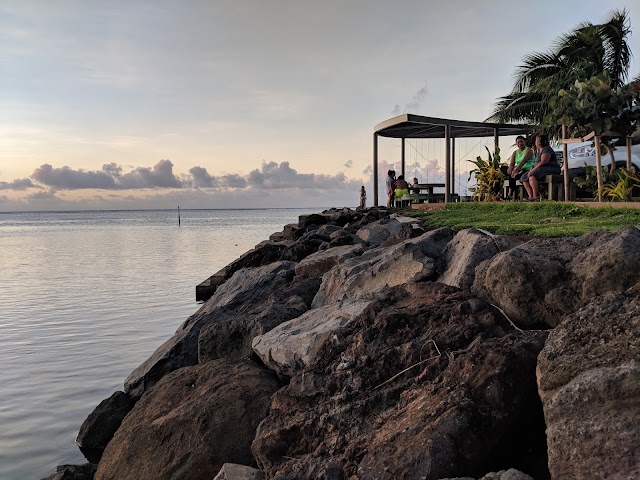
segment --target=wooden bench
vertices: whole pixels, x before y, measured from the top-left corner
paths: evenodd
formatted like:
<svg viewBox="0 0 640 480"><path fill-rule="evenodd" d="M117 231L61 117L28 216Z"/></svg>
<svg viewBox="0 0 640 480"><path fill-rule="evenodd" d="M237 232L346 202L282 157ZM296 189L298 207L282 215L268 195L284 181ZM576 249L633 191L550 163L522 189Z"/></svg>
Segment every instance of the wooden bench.
<svg viewBox="0 0 640 480"><path fill-rule="evenodd" d="M564 201L564 175L546 175L541 183L547 186L547 199L551 200ZM576 197L577 188L574 182L570 178L569 199L567 200L573 201Z"/></svg>
<svg viewBox="0 0 640 480"><path fill-rule="evenodd" d="M564 175L546 175L540 183L540 185L546 187L547 194L546 196L548 200L553 200L560 201L564 200ZM523 185L519 183L516 186L514 193L513 198L521 200L525 198L526 193ZM575 184L571 180L570 185L569 201L575 200L577 188ZM503 193L504 197L507 197L508 187L508 183L505 182Z"/></svg>

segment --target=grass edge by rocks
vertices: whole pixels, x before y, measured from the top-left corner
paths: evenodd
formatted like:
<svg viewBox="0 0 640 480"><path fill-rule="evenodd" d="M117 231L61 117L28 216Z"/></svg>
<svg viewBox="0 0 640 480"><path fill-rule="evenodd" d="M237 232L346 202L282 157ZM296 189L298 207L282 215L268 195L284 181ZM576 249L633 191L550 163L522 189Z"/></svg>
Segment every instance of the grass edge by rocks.
<svg viewBox="0 0 640 480"><path fill-rule="evenodd" d="M578 236L595 230L614 231L627 226L640 226L640 208L610 206L602 207L583 206L575 203L551 202L529 203L518 202L488 203L470 202L447 204L444 208L428 210L401 209L398 213L422 220L427 228L449 227L455 230L470 228L477 228L501 235L522 235L542 237Z"/></svg>

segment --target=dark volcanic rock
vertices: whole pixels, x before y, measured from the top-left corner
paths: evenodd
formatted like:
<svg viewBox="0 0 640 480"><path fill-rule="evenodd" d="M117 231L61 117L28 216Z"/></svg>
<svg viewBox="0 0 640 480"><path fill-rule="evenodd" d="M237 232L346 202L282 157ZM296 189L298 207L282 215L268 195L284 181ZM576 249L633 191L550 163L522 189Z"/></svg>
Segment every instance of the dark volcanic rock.
<svg viewBox="0 0 640 480"><path fill-rule="evenodd" d="M356 257L362 254L364 250L360 245L347 245L339 247L331 248L313 254L298 263L295 268L296 277L320 277L334 266L350 258Z"/></svg>
<svg viewBox="0 0 640 480"><path fill-rule="evenodd" d="M225 279L231 278L239 269L248 268L263 266L278 261L284 252L293 242L262 242L262 243L245 253L240 257L225 267Z"/></svg>
<svg viewBox="0 0 640 480"><path fill-rule="evenodd" d="M320 278L300 278L296 277L292 282L282 289L275 292L261 304L249 312L235 315L223 316L216 320L207 324L201 329L198 339L198 364L218 358L241 358L250 356L252 352L252 341L254 337L265 333L284 322L300 316L308 310L312 300L320 285Z"/></svg>
<svg viewBox="0 0 640 480"><path fill-rule="evenodd" d="M514 322L523 327L555 326L567 315L590 303L595 297L610 292L621 292L640 281L640 229L633 227L628 227L615 232L593 232L576 238L534 239L509 250L498 254L477 266L472 291L482 298L501 307Z"/></svg>
<svg viewBox="0 0 640 480"><path fill-rule="evenodd" d="M534 480L532 477L516 469L509 469L496 472L491 472L485 475L477 480ZM474 478L468 477L455 477L457 478L441 479L439 480L475 480Z"/></svg>
<svg viewBox="0 0 640 480"><path fill-rule="evenodd" d="M446 271L437 279L440 282L470 291L475 277L475 269L482 262L493 257L497 253L508 250L521 242L515 238L495 235L476 229L465 229L457 233L447 247L446 258Z"/></svg>
<svg viewBox="0 0 640 480"><path fill-rule="evenodd" d="M589 479L594 478L613 478L617 479L640 478L640 362L640 283L626 292L617 294L606 294L567 318L550 333L548 340L538 359L538 383L547 425L549 466L553 478Z"/></svg>
<svg viewBox="0 0 640 480"><path fill-rule="evenodd" d="M389 247L397 244L405 240L418 237L425 233L424 229L413 224L407 223L401 223L401 227L399 231L387 238L381 245L381 247Z"/></svg>
<svg viewBox="0 0 640 480"><path fill-rule="evenodd" d="M388 248L382 247L366 251L361 256L347 259L334 267L324 275L320 289L311 306L317 308L347 299L376 296L376 291L387 286L401 285L409 282L433 279L437 276L437 261L454 234L450 229L442 228L405 241Z"/></svg>
<svg viewBox="0 0 640 480"><path fill-rule="evenodd" d="M314 226L318 227L327 223L328 223L329 219L327 215L317 214L311 214L307 215L301 215L299 218L299 226L304 229L308 229L309 227Z"/></svg>
<svg viewBox="0 0 640 480"><path fill-rule="evenodd" d="M97 463L101 456L103 451L119 427L123 419L133 407L136 402L121 391L117 391L110 397L102 401L87 418L81 426L77 437L76 442L87 458L93 463Z"/></svg>
<svg viewBox="0 0 640 480"><path fill-rule="evenodd" d="M93 480L96 469L96 464L87 463L82 465L61 465L56 467L56 473L53 474L41 480Z"/></svg>
<svg viewBox="0 0 640 480"><path fill-rule="evenodd" d="M366 225L360 228L356 233L356 235L372 247L377 247L383 244L388 239L398 234L402 228L402 223L394 218L385 218L378 221Z"/></svg>
<svg viewBox="0 0 640 480"><path fill-rule="evenodd" d="M225 463L213 480L264 480L264 475L258 470L254 468L236 464Z"/></svg>
<svg viewBox="0 0 640 480"><path fill-rule="evenodd" d="M220 469L224 463L237 463L245 465L255 465L250 449L257 425L267 414L270 397L280 386L271 373L248 360L239 361L216 360L204 364L180 369L166 376L150 391L141 398L124 421L105 451L95 476L96 480L163 480L210 480Z"/></svg>
<svg viewBox="0 0 640 480"><path fill-rule="evenodd" d="M488 471L516 465L514 459L526 456L531 446L528 437L536 436L531 429L520 430L523 420L534 415L536 408L541 412L534 377L536 357L544 342L545 333L517 333L495 309L467 293L439 283L421 283L394 287L383 292L369 314L334 333L316 358L316 363L296 374L288 385L274 395L269 416L260 424L252 449L261 469L270 477L290 475L294 478L318 478L330 468L337 477L431 479L460 475L480 476ZM504 441L519 433L521 437L504 450ZM535 428L545 431L543 422Z"/></svg>
<svg viewBox="0 0 640 480"><path fill-rule="evenodd" d="M125 394L138 399L142 393L150 388L167 373L182 367L198 364L198 337L202 328L208 323L229 321L239 314L249 313L256 308L264 305L265 300L273 293L285 288L293 278L295 264L291 262L275 262L265 266L240 270L230 279L218 288L215 293L195 314L188 318L172 337L155 351L151 357L133 371L125 381Z"/></svg>

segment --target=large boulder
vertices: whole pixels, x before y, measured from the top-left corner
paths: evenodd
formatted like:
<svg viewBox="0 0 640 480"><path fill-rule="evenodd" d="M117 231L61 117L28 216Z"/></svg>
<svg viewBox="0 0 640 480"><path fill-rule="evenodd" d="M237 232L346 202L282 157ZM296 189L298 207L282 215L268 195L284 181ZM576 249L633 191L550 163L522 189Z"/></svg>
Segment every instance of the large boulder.
<svg viewBox="0 0 640 480"><path fill-rule="evenodd" d="M251 309L260 304L276 290L285 286L293 279L295 263L291 261L277 261L261 267L240 269L229 280L219 287L213 296L196 312L195 316L202 316L216 307L224 307L231 310L245 311Z"/></svg>
<svg viewBox="0 0 640 480"><path fill-rule="evenodd" d="M245 268L251 268L264 266L279 260L285 250L295 242L292 241L263 241L254 248L244 253L237 259L225 267L225 279L229 279L238 271Z"/></svg>
<svg viewBox="0 0 640 480"><path fill-rule="evenodd" d="M366 314L371 301L346 300L347 301L311 310L297 318L281 324L263 335L257 336L253 339L253 350L268 367L280 374L290 376L308 365L312 365L324 342L337 330L342 328Z"/></svg>
<svg viewBox="0 0 640 480"><path fill-rule="evenodd" d="M93 480L96 469L96 465L91 463L79 465L60 465L56 467L56 473L50 475L41 480Z"/></svg>
<svg viewBox="0 0 640 480"><path fill-rule="evenodd" d="M135 401L121 391L117 391L108 398L102 401L85 420L81 426L76 439L76 442L87 459L93 463L98 463L103 451L119 427L124 418L134 406Z"/></svg>
<svg viewBox="0 0 640 480"><path fill-rule="evenodd" d="M124 421L105 451L95 476L95 480L163 480L211 480L226 462L255 466L250 447L257 426L267 413L271 396L279 387L277 380L265 369L248 360L236 361L216 360L201 365L183 368L167 375L142 397Z"/></svg>
<svg viewBox="0 0 640 480"><path fill-rule="evenodd" d="M360 228L356 233L356 235L372 247L378 247L389 238L399 233L402 228L402 223L394 218L385 218L369 224L368 224Z"/></svg>
<svg viewBox="0 0 640 480"><path fill-rule="evenodd" d="M510 469L498 471L499 472L491 472L485 475L477 480L534 480L532 477L516 469L510 468ZM442 480L475 480L474 478L468 477L455 477L457 478L439 479Z"/></svg>
<svg viewBox="0 0 640 480"><path fill-rule="evenodd" d="M315 277L307 278L295 277L291 283L273 293L260 305L248 312L223 316L203 326L198 337L198 364L218 358L241 358L250 356L252 352L252 340L257 336L268 332L273 328L284 322L300 316L309 309L310 304L320 285L320 279Z"/></svg>
<svg viewBox="0 0 640 480"><path fill-rule="evenodd" d="M518 332L492 307L468 293L439 283L424 282L385 289L364 315L333 332L323 345L312 364L295 374L289 384L273 396L269 416L260 424L252 449L262 471L270 478L289 475L293 478L397 478L430 480L450 476L467 475L477 477L506 463L518 468L530 454L533 439L544 446L544 423L535 384L535 362L546 336L545 332Z"/></svg>
<svg viewBox="0 0 640 480"><path fill-rule="evenodd" d="M242 465L227 463L225 463L213 480L264 480L264 475L258 470L254 468Z"/></svg>
<svg viewBox="0 0 640 480"><path fill-rule="evenodd" d="M640 256L636 254L640 249L640 229L629 226L616 232L593 232L576 238L534 239L498 254L480 264L476 269L476 274L472 289L474 293L489 302L499 306L518 325L525 328L549 326L554 327L567 315L576 311L607 292L622 292L640 280Z"/></svg>
<svg viewBox="0 0 640 480"><path fill-rule="evenodd" d="M362 254L364 250L361 245L347 245L332 248L312 254L299 262L295 268L295 273L297 277L320 277L334 266L341 263L350 258L356 257Z"/></svg>
<svg viewBox="0 0 640 480"><path fill-rule="evenodd" d="M546 344L539 357L537 370L539 391L543 404L547 428L549 468L553 478L589 479L597 477L617 479L640 478L640 351L640 283L623 293L606 294L567 318L551 332Z"/></svg>
<svg viewBox="0 0 640 480"><path fill-rule="evenodd" d="M437 276L437 263L447 244L453 236L453 232L449 229L444 228L428 232L418 237L407 240L391 247L383 247L369 250L360 256L346 260L333 268L324 275L320 289L313 301L312 307L317 308L331 304L348 298L355 299L365 296L370 297L375 296L377 290L389 286L400 285L409 282L432 279Z"/></svg>
<svg viewBox="0 0 640 480"><path fill-rule="evenodd" d="M125 393L137 399L167 373L180 368L198 363L198 338L201 330L207 323L231 321L238 314L248 312L264 303L271 294L285 287L293 279L295 263L286 261L272 263L266 266L239 270L232 277L219 287L211 298L193 315L187 319L171 338L162 345L144 362L131 373L125 381Z"/></svg>
<svg viewBox="0 0 640 480"><path fill-rule="evenodd" d="M481 262L491 258L498 253L509 249L521 242L510 237L498 236L485 231L471 228L459 231L448 245L446 255L446 270L437 280L448 285L468 290L472 287L475 276L475 269Z"/></svg>

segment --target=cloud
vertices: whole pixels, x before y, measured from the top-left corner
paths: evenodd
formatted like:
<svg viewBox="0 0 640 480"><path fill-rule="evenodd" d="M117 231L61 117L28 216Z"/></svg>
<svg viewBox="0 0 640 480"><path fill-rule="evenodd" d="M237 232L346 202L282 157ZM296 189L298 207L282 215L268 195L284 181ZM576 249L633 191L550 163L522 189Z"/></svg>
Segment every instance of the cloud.
<svg viewBox="0 0 640 480"><path fill-rule="evenodd" d="M43 164L32 173L31 179L46 186L62 190L91 189L133 189L156 188L179 188L183 186L179 179L173 174L173 163L169 160L161 160L153 168L143 167L137 167L132 171L123 175L121 166L114 163L105 164L100 171L75 170L67 166L56 168L48 164Z"/></svg>
<svg viewBox="0 0 640 480"><path fill-rule="evenodd" d="M92 188L93 189L108 189L116 187L114 179L109 173L102 171L96 171L74 170L67 166L56 168L48 164L43 164L34 171L31 176L32 179L44 185L55 188L68 190Z"/></svg>
<svg viewBox="0 0 640 480"><path fill-rule="evenodd" d="M58 199L55 194L56 194L56 190L54 189L47 189L49 190L34 193L26 196L26 199L28 200L35 201L33 200L40 201L45 200Z"/></svg>
<svg viewBox="0 0 640 480"><path fill-rule="evenodd" d="M403 113L418 113L425 97L426 97L428 93L428 89L426 84L415 93L411 101L406 104L402 109L399 104L395 105L391 113L395 116L399 115Z"/></svg>
<svg viewBox="0 0 640 480"><path fill-rule="evenodd" d="M352 168L353 166L353 161L351 160L349 160L343 165L347 168Z"/></svg>
<svg viewBox="0 0 640 480"><path fill-rule="evenodd" d="M196 188L211 188L217 186L217 182L216 178L212 176L207 172L206 168L195 166L190 169L189 172L193 179L192 185Z"/></svg>
<svg viewBox="0 0 640 480"><path fill-rule="evenodd" d="M181 188L182 185L178 178L173 174L173 163L169 160L160 160L153 168L143 167L139 167L132 171L119 177L118 180L118 187L126 189L157 188Z"/></svg>
<svg viewBox="0 0 640 480"><path fill-rule="evenodd" d="M233 188L245 188L247 185L247 180L243 177L237 174L228 174L220 177L220 184L223 186Z"/></svg>
<svg viewBox="0 0 640 480"><path fill-rule="evenodd" d="M247 181L250 186L256 188L265 189L307 188L312 189L329 190L348 187L351 183L342 172L335 175L315 174L300 174L295 169L291 168L289 162L283 162L279 164L275 162L263 162L260 170L256 169L250 172L247 177Z"/></svg>
<svg viewBox="0 0 640 480"><path fill-rule="evenodd" d="M19 190L48 187L55 190L78 190L82 189L103 190L181 189L254 190L299 189L332 190L351 188L354 184L362 183L360 179L350 180L341 172L334 175L300 173L290 166L289 162L263 162L259 169L255 169L245 175L235 173L216 176L210 174L205 167L195 166L188 170L188 174L175 175L171 160L161 160L153 167L130 167L131 171L123 174L123 167L114 163L104 164L100 171L75 170L67 166L57 168L47 164L42 165L34 171L30 178L8 182L0 182L0 189ZM345 165L351 168L353 164L351 160Z"/></svg>
<svg viewBox="0 0 640 480"><path fill-rule="evenodd" d="M43 188L35 184L28 177L23 179L17 179L11 182L0 182L0 190L11 190L20 191L25 190L29 188Z"/></svg>

